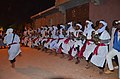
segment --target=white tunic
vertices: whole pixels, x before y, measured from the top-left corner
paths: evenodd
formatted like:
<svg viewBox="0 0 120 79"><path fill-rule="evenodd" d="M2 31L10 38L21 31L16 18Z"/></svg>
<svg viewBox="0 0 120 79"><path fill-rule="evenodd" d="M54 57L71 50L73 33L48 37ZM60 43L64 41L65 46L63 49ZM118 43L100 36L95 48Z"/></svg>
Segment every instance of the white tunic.
<svg viewBox="0 0 120 79"><path fill-rule="evenodd" d="M11 48L8 50L9 57L9 60L13 60L20 52L19 53L20 47L20 43L19 45L20 40L19 36L15 34L14 40L13 43L15 43L14 42L18 44L13 44L9 47ZM5 37L4 39L7 45L11 44L12 42L13 37L13 33L10 34L6 36Z"/></svg>
<svg viewBox="0 0 120 79"><path fill-rule="evenodd" d="M108 46L107 45L105 46L100 46L98 49L98 55L93 55L91 59L91 62L95 65L99 67L103 67L105 62L106 56L108 52ZM109 33L105 30L101 35L100 38L101 40L105 40L110 39L110 37Z"/></svg>
<svg viewBox="0 0 120 79"><path fill-rule="evenodd" d="M86 59L87 61L88 59L88 58L90 55L94 50L96 46L92 41L89 41L90 44L88 45L87 43L86 48L83 54L83 55ZM92 31L96 31L95 30L91 28L92 29L84 30L83 34L88 37L87 38L87 39L91 39L92 37L91 38L92 34Z"/></svg>

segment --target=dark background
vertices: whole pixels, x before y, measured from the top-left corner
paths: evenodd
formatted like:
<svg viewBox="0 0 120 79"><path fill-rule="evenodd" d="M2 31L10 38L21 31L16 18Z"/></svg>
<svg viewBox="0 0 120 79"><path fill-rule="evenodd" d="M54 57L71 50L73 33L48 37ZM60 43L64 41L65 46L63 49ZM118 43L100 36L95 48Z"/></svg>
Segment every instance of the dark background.
<svg viewBox="0 0 120 79"><path fill-rule="evenodd" d="M42 11L55 5L55 0L0 0L0 26L9 26L13 24L19 24L25 21L30 21L30 16L34 15Z"/></svg>

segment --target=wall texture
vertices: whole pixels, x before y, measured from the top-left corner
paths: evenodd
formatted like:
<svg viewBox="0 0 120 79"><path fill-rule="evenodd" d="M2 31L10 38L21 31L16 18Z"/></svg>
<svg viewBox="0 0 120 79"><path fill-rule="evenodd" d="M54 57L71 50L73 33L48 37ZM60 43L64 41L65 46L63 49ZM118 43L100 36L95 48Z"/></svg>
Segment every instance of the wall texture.
<svg viewBox="0 0 120 79"><path fill-rule="evenodd" d="M85 24L86 19L89 19L89 3L85 3L87 4L80 5L76 7L71 8L67 10L66 11L66 22L73 21L78 22L78 21L82 23L82 25L86 25Z"/></svg>
<svg viewBox="0 0 120 79"><path fill-rule="evenodd" d="M61 12L57 12L52 14L51 14L47 16L37 19L35 19L37 20L33 22L35 22L35 26L36 28L39 27L43 26L48 25L48 26L55 25L59 24L64 23L64 16Z"/></svg>
<svg viewBox="0 0 120 79"><path fill-rule="evenodd" d="M120 0L100 0L102 1L100 5L95 5L92 3L89 4L89 17L92 21L97 22L95 21L100 20L103 19L107 21L105 22L108 22L109 29L112 25L112 21L116 19L120 19Z"/></svg>

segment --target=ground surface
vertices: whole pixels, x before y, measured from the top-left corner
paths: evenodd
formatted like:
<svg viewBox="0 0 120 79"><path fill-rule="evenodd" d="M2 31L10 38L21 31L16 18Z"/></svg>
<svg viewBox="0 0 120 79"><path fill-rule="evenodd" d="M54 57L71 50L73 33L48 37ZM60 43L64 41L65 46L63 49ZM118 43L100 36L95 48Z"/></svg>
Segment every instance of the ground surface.
<svg viewBox="0 0 120 79"><path fill-rule="evenodd" d="M8 60L8 58L7 49L0 49L0 79L61 79L61 77L67 79L117 79L118 75L117 71L116 69L115 73L109 75L103 74L101 76L98 72L98 68L94 66L88 69L85 68L86 63L84 59L82 59L80 63L76 65L74 60L72 61L68 61L68 59L64 58L60 58L60 56L48 55L49 54L42 51L34 49L33 49L26 47L22 47L22 55L21 57L17 57L16 67L15 69L11 68L11 66Z"/></svg>

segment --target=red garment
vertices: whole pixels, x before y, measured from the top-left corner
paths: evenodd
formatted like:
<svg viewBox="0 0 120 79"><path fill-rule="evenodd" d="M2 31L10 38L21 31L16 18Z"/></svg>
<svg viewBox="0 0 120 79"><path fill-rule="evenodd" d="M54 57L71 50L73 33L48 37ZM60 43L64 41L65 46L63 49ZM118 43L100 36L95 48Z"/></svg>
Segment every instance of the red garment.
<svg viewBox="0 0 120 79"><path fill-rule="evenodd" d="M78 54L79 59L80 58L83 57L83 52L85 51L87 44L90 45L90 41L92 40L87 40L82 47Z"/></svg>
<svg viewBox="0 0 120 79"><path fill-rule="evenodd" d="M38 38L37 36L36 38L31 41L35 42Z"/></svg>
<svg viewBox="0 0 120 79"><path fill-rule="evenodd" d="M103 43L101 43L98 45L97 46L94 51L93 54L94 55L98 55L98 48L101 46L107 46Z"/></svg>
<svg viewBox="0 0 120 79"><path fill-rule="evenodd" d="M69 44L68 43L70 39L71 38L67 38L64 42L65 44Z"/></svg>
<svg viewBox="0 0 120 79"><path fill-rule="evenodd" d="M46 42L47 44L49 42L51 38L48 38Z"/></svg>
<svg viewBox="0 0 120 79"><path fill-rule="evenodd" d="M51 42L57 39L51 38L53 40Z"/></svg>
<svg viewBox="0 0 120 79"><path fill-rule="evenodd" d="M61 44L58 50L58 53L61 53L62 51L62 44Z"/></svg>
<svg viewBox="0 0 120 79"><path fill-rule="evenodd" d="M59 47L58 52L59 53L63 52L62 51L62 47Z"/></svg>

